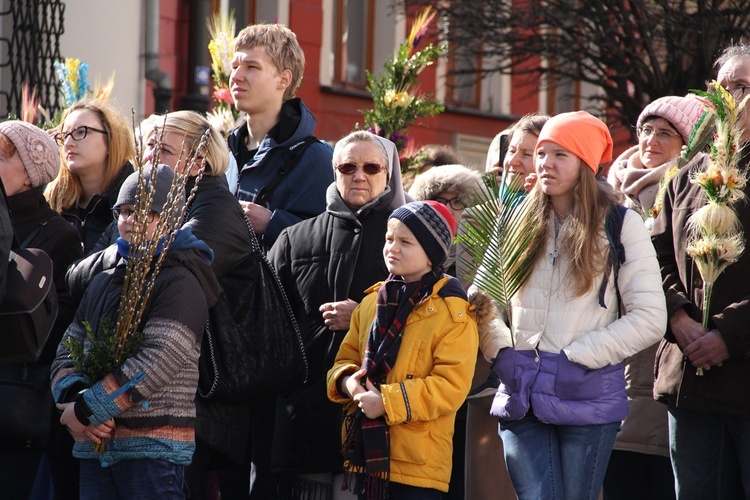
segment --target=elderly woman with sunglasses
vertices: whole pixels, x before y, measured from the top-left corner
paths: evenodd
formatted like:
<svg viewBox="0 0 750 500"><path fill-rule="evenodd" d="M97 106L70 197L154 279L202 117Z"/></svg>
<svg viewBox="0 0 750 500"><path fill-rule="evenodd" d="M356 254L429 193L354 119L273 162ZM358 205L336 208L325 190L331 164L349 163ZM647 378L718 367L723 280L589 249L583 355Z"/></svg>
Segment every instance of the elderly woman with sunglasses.
<svg viewBox="0 0 750 500"><path fill-rule="evenodd" d="M309 366L307 385L277 399L272 466L282 472L282 487L299 499L302 492L324 491L339 495L339 487L333 487L334 476L342 474L340 431L341 408L326 399L326 372L332 366L340 344L349 327L351 314L368 287L389 275L381 254L390 213L407 201L402 185L399 160L394 143L365 131L357 131L343 138L336 144L333 155L334 181L327 189L327 212L283 230L269 255L288 294L305 343Z"/></svg>
<svg viewBox="0 0 750 500"><path fill-rule="evenodd" d="M46 186L45 195L51 207L71 223L79 231L85 254L89 254L101 235L112 221L112 208L122 183L133 170L130 160L134 156L133 133L122 116L109 104L99 99L79 101L64 111L60 128L54 137L60 147L61 162L58 176Z"/></svg>

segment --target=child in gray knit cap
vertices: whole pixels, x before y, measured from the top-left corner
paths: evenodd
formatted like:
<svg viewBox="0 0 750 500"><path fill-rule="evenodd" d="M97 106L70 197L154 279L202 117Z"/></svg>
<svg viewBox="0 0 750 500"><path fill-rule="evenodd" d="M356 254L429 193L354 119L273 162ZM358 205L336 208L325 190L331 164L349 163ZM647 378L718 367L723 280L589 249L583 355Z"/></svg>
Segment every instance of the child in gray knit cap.
<svg viewBox="0 0 750 500"><path fill-rule="evenodd" d="M100 380L90 380L76 370L66 341L68 337L82 343L87 335L85 321L89 324L95 339L104 334L100 319L117 320L127 266L121 264L97 275L87 289L75 319L66 332L52 367L53 395L62 413L61 421L76 440L72 454L80 460L80 494L82 499L140 497L183 498L184 467L191 462L194 450L195 395L198 381L198 361L204 325L208 317L208 310L218 299L219 287L210 265L214 253L187 228L177 231L158 272L138 330L143 333L143 342L135 353ZM123 184L114 207L120 234L116 248L123 259L134 258L130 255L139 177L135 172ZM148 239L156 240L164 235L156 233L159 220L173 204L185 202L168 198L174 175L170 168L160 164L156 169L155 186L151 186L150 167L142 174L154 196L146 219ZM104 451L98 453L94 446L106 439Z"/></svg>

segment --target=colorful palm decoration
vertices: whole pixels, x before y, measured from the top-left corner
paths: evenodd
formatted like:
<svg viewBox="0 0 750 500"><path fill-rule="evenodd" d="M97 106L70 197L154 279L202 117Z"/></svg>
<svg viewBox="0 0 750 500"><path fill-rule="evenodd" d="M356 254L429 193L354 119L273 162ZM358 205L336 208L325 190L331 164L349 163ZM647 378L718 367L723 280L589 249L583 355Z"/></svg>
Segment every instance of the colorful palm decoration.
<svg viewBox="0 0 750 500"><path fill-rule="evenodd" d="M689 237L686 250L697 266L702 277L704 288L703 311L703 326L708 329L710 302L715 281L725 269L740 258L745 249L745 239L739 219L733 205L746 197L743 190L747 182L747 173L738 167L742 147L740 141L743 130L738 118L749 97L738 103L731 94L714 80L707 91L693 91L700 99L706 112L714 118L715 133L710 146L710 155L705 169L694 173L690 181L700 186L707 198L707 203L692 215L688 221ZM696 374L703 375L703 370L699 367Z"/></svg>
<svg viewBox="0 0 750 500"><path fill-rule="evenodd" d="M444 112L444 106L430 93L419 93L419 74L427 67L434 64L435 60L445 52L445 46L430 44L420 50L416 49L437 14L431 7L427 7L414 21L408 38L399 47L396 56L383 65L384 71L375 76L369 70L366 74L368 84L366 88L372 94L373 108L363 112L365 124L372 132L389 139L395 143L402 159L401 164L402 172L406 172L414 162L414 157L403 157L404 152L415 148L408 148L409 139L407 129L419 118L432 116Z"/></svg>
<svg viewBox="0 0 750 500"><path fill-rule="evenodd" d="M232 71L231 63L234 53L234 43L236 32L236 23L233 12L228 15L220 14L213 16L208 24L209 33L211 38L208 47L212 62L212 76L214 83L214 90L213 95L215 102L214 108L207 114L207 118L213 127L222 132L225 137L241 123L243 118L242 114L234 105L229 86L229 81Z"/></svg>

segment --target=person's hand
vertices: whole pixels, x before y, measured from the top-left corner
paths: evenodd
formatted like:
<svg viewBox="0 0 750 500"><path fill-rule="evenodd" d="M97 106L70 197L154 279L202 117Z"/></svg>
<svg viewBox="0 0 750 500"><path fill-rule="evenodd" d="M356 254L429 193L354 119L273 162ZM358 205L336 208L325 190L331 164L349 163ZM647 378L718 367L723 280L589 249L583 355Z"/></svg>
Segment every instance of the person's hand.
<svg viewBox="0 0 750 500"><path fill-rule="evenodd" d="M243 201L239 201L244 213L246 214L256 234L260 235L264 234L265 230L266 230L273 212L262 206L251 202Z"/></svg>
<svg viewBox="0 0 750 500"><path fill-rule="evenodd" d="M686 347L698 339L707 334L708 330L703 327L702 324L692 319L684 309L679 309L669 318L669 326L676 339L678 344L684 351Z"/></svg>
<svg viewBox="0 0 750 500"><path fill-rule="evenodd" d="M373 419L377 418L385 414L385 409L381 393L369 379L366 382L366 390L354 396L353 399L358 405L366 417Z"/></svg>
<svg viewBox="0 0 750 500"><path fill-rule="evenodd" d="M536 173L530 173L529 175L525 177L524 182L524 189L527 193L531 191L536 184L538 177Z"/></svg>
<svg viewBox="0 0 750 500"><path fill-rule="evenodd" d="M501 164L497 162L493 164L493 166L487 171L493 173L496 177L496 178L498 185L501 185L502 181L503 168Z"/></svg>
<svg viewBox="0 0 750 500"><path fill-rule="evenodd" d="M74 402L55 405L62 413L60 420L61 424L65 426L73 437L78 441L89 440L95 443L100 443L102 438L107 439L111 437L115 427L114 419L110 419L97 426L91 424L85 425L79 421L75 414L74 406Z"/></svg>
<svg viewBox="0 0 750 500"><path fill-rule="evenodd" d="M342 384L350 399L354 399L355 396L366 391L365 389L361 384L361 378L365 375L366 371L365 369L360 369L360 370L350 375L345 377Z"/></svg>
<svg viewBox="0 0 750 500"><path fill-rule="evenodd" d="M349 329L352 314L358 303L350 299L342 301L325 303L320 306L319 310L322 314L324 320L324 324L332 331L347 330Z"/></svg>
<svg viewBox="0 0 750 500"><path fill-rule="evenodd" d="M724 360L729 359L729 353L725 342L719 331L714 329L704 335L691 343L683 349L683 353L687 356L695 367L708 370L713 366L721 366Z"/></svg>

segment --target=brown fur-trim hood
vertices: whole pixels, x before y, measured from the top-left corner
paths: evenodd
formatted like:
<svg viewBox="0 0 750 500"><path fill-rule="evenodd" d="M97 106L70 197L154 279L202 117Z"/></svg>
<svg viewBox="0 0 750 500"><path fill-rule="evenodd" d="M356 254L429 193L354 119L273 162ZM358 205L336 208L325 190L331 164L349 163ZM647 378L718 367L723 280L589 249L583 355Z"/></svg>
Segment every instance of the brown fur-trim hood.
<svg viewBox="0 0 750 500"><path fill-rule="evenodd" d="M432 168L421 174L417 175L408 193L417 200L428 200L433 199L442 193L447 192L463 197L471 196L476 190L481 179L481 174L476 171L462 165L443 165Z"/></svg>

